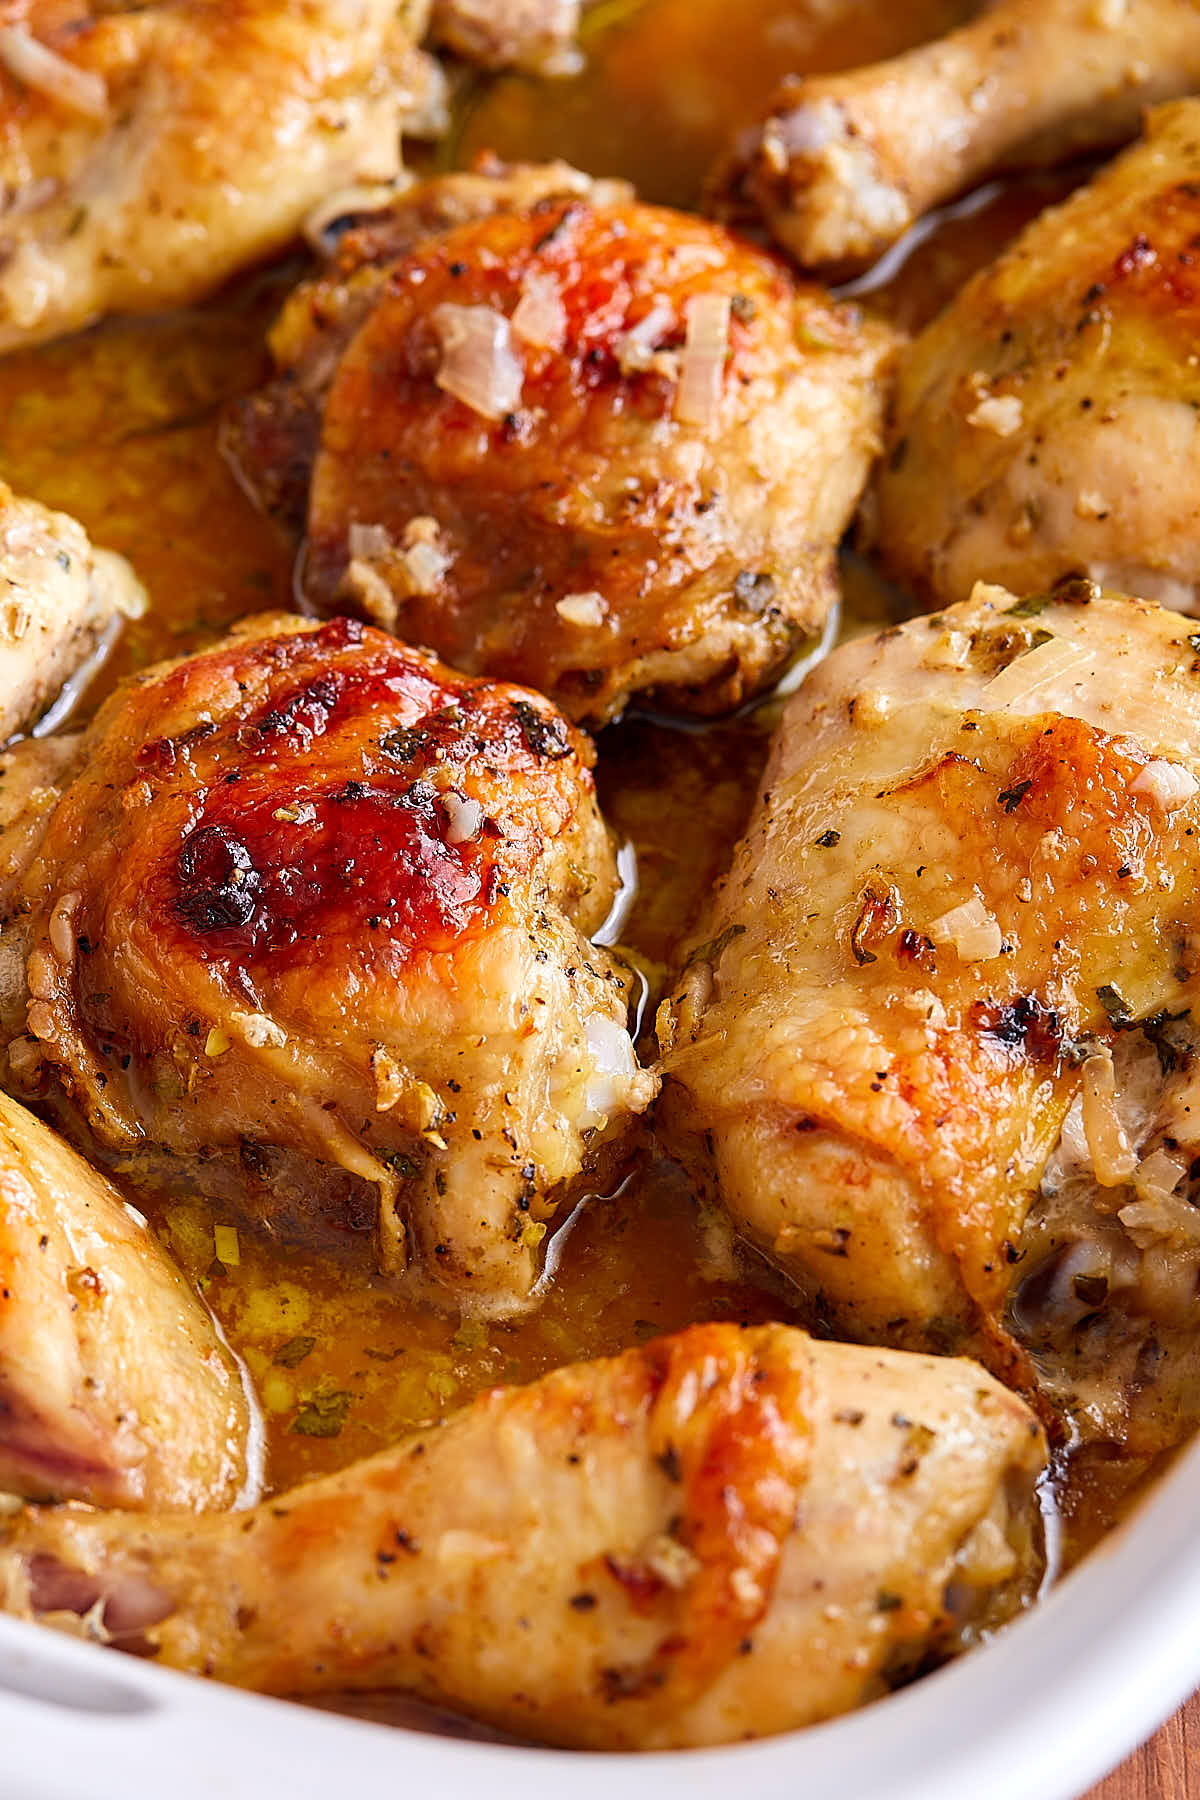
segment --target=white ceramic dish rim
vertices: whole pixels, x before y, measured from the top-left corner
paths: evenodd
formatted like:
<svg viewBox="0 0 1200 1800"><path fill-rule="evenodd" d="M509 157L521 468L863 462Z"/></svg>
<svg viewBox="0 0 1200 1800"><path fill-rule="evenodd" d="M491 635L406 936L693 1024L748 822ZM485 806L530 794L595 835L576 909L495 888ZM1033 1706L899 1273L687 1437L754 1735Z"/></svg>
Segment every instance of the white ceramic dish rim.
<svg viewBox="0 0 1200 1800"><path fill-rule="evenodd" d="M329 1799L332 1783L347 1800L396 1800L397 1791L433 1792L442 1800L485 1792L494 1800L611 1800L615 1783L624 1800L723 1800L739 1786L765 1800L1073 1800L1160 1724L1200 1681L1200 1443L1195 1443L1129 1520L1030 1613L973 1654L858 1714L787 1737L713 1751L641 1756L565 1753L441 1738L337 1717L207 1684L0 1617L0 1792L5 1800L209 1800L215 1792L224 1800Z"/></svg>

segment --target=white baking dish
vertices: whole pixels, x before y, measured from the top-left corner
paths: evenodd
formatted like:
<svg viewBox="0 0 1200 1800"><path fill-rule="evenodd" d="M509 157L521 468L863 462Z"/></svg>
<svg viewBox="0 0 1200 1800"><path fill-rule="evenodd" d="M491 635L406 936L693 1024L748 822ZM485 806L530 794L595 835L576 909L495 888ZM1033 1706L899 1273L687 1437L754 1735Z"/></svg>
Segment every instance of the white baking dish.
<svg viewBox="0 0 1200 1800"><path fill-rule="evenodd" d="M349 1720L224 1689L6 1619L0 1619L0 1797L4 1800L302 1800L397 1800L397 1796L430 1793L438 1800L613 1800L729 1800L731 1791L769 1800L1073 1800L1161 1722L1200 1681L1200 1444L1196 1444L1128 1523L1028 1615L983 1649L857 1715L792 1736L718 1751L635 1757L552 1752L442 1738Z"/></svg>

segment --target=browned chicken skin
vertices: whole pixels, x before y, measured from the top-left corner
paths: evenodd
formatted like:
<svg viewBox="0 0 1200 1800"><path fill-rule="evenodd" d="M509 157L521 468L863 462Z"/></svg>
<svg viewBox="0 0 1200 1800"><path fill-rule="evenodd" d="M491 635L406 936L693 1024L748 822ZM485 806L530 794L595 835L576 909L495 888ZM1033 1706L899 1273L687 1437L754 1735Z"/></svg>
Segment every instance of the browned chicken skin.
<svg viewBox="0 0 1200 1800"><path fill-rule="evenodd" d="M675 998L661 1014L666 1082L659 1121L667 1141L724 1200L738 1225L799 1283L828 1324L844 1335L916 1347L968 1347L1009 1379L1039 1389L1083 1433L1147 1455L1178 1441L1196 1421L1200 1346L1200 1239L1187 1198L1193 1161L1195 946L1200 907L1200 688L1189 620L1082 584L1026 601L982 587L970 603L842 647L789 703L750 827L704 921Z"/></svg>
<svg viewBox="0 0 1200 1800"><path fill-rule="evenodd" d="M891 60L843 74L789 79L774 99L764 122L744 133L710 185L717 212L739 220L758 217L803 266L850 270L873 261L926 211L1013 162L1042 163L1121 143L1133 134L1146 103L1185 94L1200 80L1200 17L1195 0L999 0L954 33Z"/></svg>
<svg viewBox="0 0 1200 1800"><path fill-rule="evenodd" d="M267 501L308 528L302 585L321 610L352 607L465 668L532 682L578 719L605 720L642 690L676 711L719 712L758 690L823 623L835 596L834 554L874 454L891 334L813 288L797 288L777 261L694 217L636 204L618 183L594 183L564 167L496 169L438 179L340 238L329 274L298 290L273 334L280 380L244 408L235 436L242 466Z"/></svg>
<svg viewBox="0 0 1200 1800"><path fill-rule="evenodd" d="M981 271L910 347L902 362L877 489L879 548L893 575L930 605L962 599L977 576L1025 591L1074 571L1192 612L1200 594L1200 414L1196 339L1200 302L1196 244L1200 228L1200 101L1186 100L1153 111L1145 138L1058 207L1045 211L992 266Z"/></svg>
<svg viewBox="0 0 1200 1800"><path fill-rule="evenodd" d="M154 1653L165 1663L270 1692L311 1694L334 1688L403 1687L521 1734L567 1745L643 1749L727 1742L813 1723L876 1695L930 1653L951 1651L974 1624L1002 1619L1026 1598L1037 1567L1032 1487L1046 1453L1038 1426L1020 1402L971 1364L819 1343L790 1328L704 1325L606 1361L563 1368L525 1389L495 1389L442 1428L268 1503L244 1519L135 1522L78 1508L28 1509L0 1534L0 1598L8 1610Z"/></svg>
<svg viewBox="0 0 1200 1800"><path fill-rule="evenodd" d="M630 976L583 935L604 920L614 887L614 852L594 802L590 746L535 694L462 677L358 622L254 621L209 652L146 672L107 701L30 830L11 825L27 867L10 883L3 976L11 1080L41 1089L98 1148L166 1178L173 1172L287 1235L378 1228L381 1265L443 1303L503 1312L529 1303L547 1220L585 1168L602 1168L656 1085L637 1065L628 1033Z"/></svg>
<svg viewBox="0 0 1200 1800"><path fill-rule="evenodd" d="M163 1511L220 1509L258 1497L261 1459L260 1430L241 1370L205 1310L170 1263L148 1228L107 1182L32 1115L0 1094L0 1491L41 1499L77 1499L100 1505Z"/></svg>
<svg viewBox="0 0 1200 1800"><path fill-rule="evenodd" d="M79 683L99 652L116 637L123 619L145 609L145 593L125 559L93 545L77 521L17 495L0 480L0 743L36 725L61 699L64 684L73 678Z"/></svg>
<svg viewBox="0 0 1200 1800"><path fill-rule="evenodd" d="M414 46L428 9L420 0L158 0L152 4L88 4L86 0L26 0L2 9L0 40L0 349L72 330L109 311L136 311L182 303L210 291L239 268L286 245L308 212L332 190L359 181L391 179L398 171L401 123L423 106L428 69Z"/></svg>
<svg viewBox="0 0 1200 1800"><path fill-rule="evenodd" d="M567 73L576 68L579 58L575 45L582 0L433 0L429 30L433 40L487 68L522 67L543 74Z"/></svg>

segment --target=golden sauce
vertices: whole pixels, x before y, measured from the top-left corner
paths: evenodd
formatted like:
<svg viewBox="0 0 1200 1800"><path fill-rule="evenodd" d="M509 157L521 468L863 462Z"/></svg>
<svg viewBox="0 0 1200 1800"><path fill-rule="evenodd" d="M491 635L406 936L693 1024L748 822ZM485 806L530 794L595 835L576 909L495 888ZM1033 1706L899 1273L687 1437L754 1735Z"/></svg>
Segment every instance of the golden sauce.
<svg viewBox="0 0 1200 1800"><path fill-rule="evenodd" d="M588 1200L552 1241L557 1268L540 1309L516 1323L467 1325L408 1303L373 1273L366 1252L338 1261L238 1236L238 1263L216 1260L211 1206L138 1191L135 1197L221 1321L253 1376L267 1424L268 1482L276 1490L379 1449L409 1429L439 1421L487 1385L529 1379L564 1361L606 1353L697 1319L795 1317L765 1268L745 1255L736 1270L720 1225L701 1216L680 1174L646 1148L639 1168L616 1196ZM132 626L87 702L91 706L129 669L197 647L245 612L291 604L293 546L254 510L219 453L222 406L265 374L264 332L301 263L246 278L201 310L117 324L0 361L0 472L16 489L76 515L99 542L129 555L153 598L150 613ZM751 117L784 72L828 68L891 53L965 15L963 0L912 0L886 9L873 0L745 0L732 31L726 0L612 0L591 10L584 72L555 84L514 76L467 89L455 137L442 159L463 160L484 146L535 159L561 155L595 172L628 175L652 199L695 205L703 174L732 127ZM696 733L635 719L603 734L598 782L609 821L637 850L640 888L623 936L654 987L745 821L765 754L765 731L750 721ZM871 303L918 324L1063 185L1060 179L1007 188L974 213L943 224ZM1080 1475L1067 1497L1068 1559L1107 1526L1123 1487L1101 1468ZM861 562L846 567L850 625L881 617L893 602Z"/></svg>
<svg viewBox="0 0 1200 1800"><path fill-rule="evenodd" d="M536 161L560 157L595 174L627 177L645 200L695 207L705 176L736 129L750 121L788 73L828 71L889 56L953 27L975 9L965 0L905 0L890 6L871 0L743 0L732 16L727 0L601 0L584 15L585 65L578 76L548 87L529 77L513 76L478 86L466 97L459 130L442 154L462 163L483 148Z"/></svg>

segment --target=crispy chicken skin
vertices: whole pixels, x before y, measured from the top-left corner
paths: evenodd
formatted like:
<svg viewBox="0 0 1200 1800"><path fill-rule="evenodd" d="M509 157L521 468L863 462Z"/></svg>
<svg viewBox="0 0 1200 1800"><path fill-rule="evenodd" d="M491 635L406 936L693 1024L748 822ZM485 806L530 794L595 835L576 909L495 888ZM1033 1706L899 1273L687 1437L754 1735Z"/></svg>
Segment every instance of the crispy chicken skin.
<svg viewBox="0 0 1200 1800"><path fill-rule="evenodd" d="M1025 591L1077 571L1188 611L1195 610L1200 579L1200 505L1195 476L1200 449L1200 380L1194 354L1200 295L1196 245L1200 224L1200 101L1185 101L1155 109L1145 138L1061 205L1043 213L991 267L980 272L910 348L900 367L889 440L877 487L879 546L891 573L932 605L962 599L977 575ZM1200 12L1192 28L1200 45Z"/></svg>
<svg viewBox="0 0 1200 1800"><path fill-rule="evenodd" d="M1045 1454L1041 1432L1024 1405L972 1364L820 1343L791 1328L703 1325L608 1360L563 1368L524 1389L494 1389L442 1428L275 1500L240 1520L140 1521L75 1508L25 1510L0 1540L0 1594L8 1610L153 1651L164 1663L266 1691L299 1694L339 1688L402 1687L530 1738L611 1750L716 1744L801 1726L868 1700L929 1653L953 1650L972 1620L1002 1618L1019 1604L1034 1566L1032 1493Z"/></svg>
<svg viewBox="0 0 1200 1800"><path fill-rule="evenodd" d="M64 684L118 631L123 617L142 611L145 594L125 559L92 545L82 527L74 519L17 496L0 480L0 743L33 725L58 696Z"/></svg>
<svg viewBox="0 0 1200 1800"><path fill-rule="evenodd" d="M1143 105L1187 93L1200 79L1200 37L1195 0L1000 0L956 32L888 61L840 74L788 79L772 101L764 121L743 133L712 179L709 194L718 213L740 222L759 218L804 267L835 267L844 272L872 262L926 211L1008 165L1059 161L1083 151L1116 145L1135 134Z"/></svg>
<svg viewBox="0 0 1200 1800"><path fill-rule="evenodd" d="M111 1186L44 1125L7 1096L0 1095L0 1490L35 1498L76 1499L102 1506L171 1511L218 1509L256 1498L258 1490L258 1427L241 1372L205 1311L142 1221Z"/></svg>
<svg viewBox="0 0 1200 1800"><path fill-rule="evenodd" d="M532 682L576 718L602 722L642 690L673 711L709 713L730 708L762 687L822 624L835 596L834 554L877 448L884 376L894 335L816 289L796 286L778 261L704 221L635 202L618 183L593 183L563 166L492 169L438 179L339 239L330 271L295 294L272 338L281 379L242 408L235 449L252 485L308 531L302 585L320 609L353 608L467 669ZM448 341L460 330L491 342L456 361ZM464 361L486 407L458 397Z"/></svg>
<svg viewBox="0 0 1200 1800"><path fill-rule="evenodd" d="M544 74L569 73L579 65L579 54L575 46L582 0L433 0L429 32L434 41L490 70L516 66Z"/></svg>
<svg viewBox="0 0 1200 1800"><path fill-rule="evenodd" d="M1086 1428L1131 1447L1176 1441L1196 1405L1200 1259L1183 1215L1155 1233L1122 1212L1145 1182L1138 1144L1187 1139L1186 1045L1154 1058L1140 1135L1122 1138L1110 1099L1139 1023L1160 1039L1167 1020L1185 1030L1197 988L1200 669L1187 619L1080 583L1025 602L982 585L969 603L840 648L787 706L753 818L660 1023L666 1081L659 1121L667 1141L723 1198L740 1228L798 1282L833 1329L852 1337L927 1348L968 1346L1008 1378L1033 1386L1039 1372L1028 1351L1045 1337L1044 1382L1059 1398L1093 1376L1111 1387ZM1052 1268L1011 1318L1005 1311L1016 1286L1077 1239L1081 1246L1058 1280L1086 1276L1071 1327L1090 1317L1083 1337L1052 1343L1034 1313L1054 1300ZM1187 1252L1169 1283L1157 1251ZM1046 1208L1069 1175L1071 1210ZM1155 1368L1170 1343L1175 1373Z"/></svg>
<svg viewBox="0 0 1200 1800"><path fill-rule="evenodd" d="M293 1236L378 1227L381 1266L443 1303L503 1312L528 1303L546 1222L582 1170L611 1152L656 1085L637 1065L627 1030L630 976L584 936L604 919L615 883L614 852L594 802L590 746L534 693L464 678L353 619L314 623L278 616L251 621L209 652L152 669L117 691L79 742L77 760L21 842L32 861L9 895L3 979L11 1081L37 1085L96 1148L234 1200L244 1215Z"/></svg>
<svg viewBox="0 0 1200 1800"><path fill-rule="evenodd" d="M310 209L331 191L354 181L390 179L398 171L400 130L405 114L421 104L426 71L414 44L428 8L414 0L161 0L152 4L87 4L85 0L31 0L0 9L0 189L7 202L0 219L0 349L66 332L111 311L139 311L183 303L211 290L239 268L286 245Z"/></svg>

